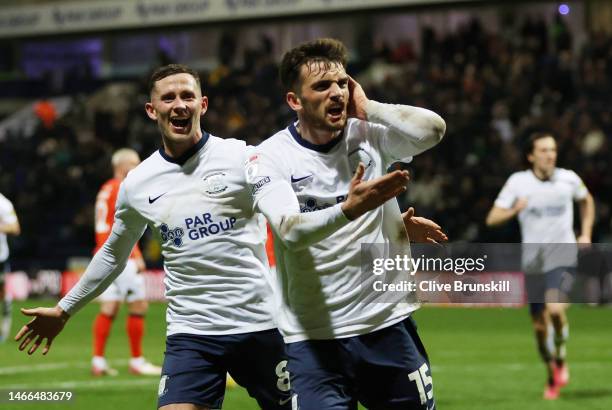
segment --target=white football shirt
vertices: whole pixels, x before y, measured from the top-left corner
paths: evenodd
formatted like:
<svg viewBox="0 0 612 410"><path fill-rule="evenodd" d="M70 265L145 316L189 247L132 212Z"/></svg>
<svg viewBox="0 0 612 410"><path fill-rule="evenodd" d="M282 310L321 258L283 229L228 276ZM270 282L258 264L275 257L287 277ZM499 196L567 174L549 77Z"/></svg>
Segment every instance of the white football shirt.
<svg viewBox="0 0 612 410"><path fill-rule="evenodd" d="M362 272L361 244L382 244L382 257L393 257L389 248L390 243L398 248L400 253L410 255L409 243L397 201L393 199L353 221L348 221L340 208L348 193L350 181L359 162L366 166L364 180L385 175L390 164L421 152L439 142L399 136L397 131L383 125L350 118L341 136L325 145L314 145L301 138L294 124L272 136L253 150L246 168L247 178L252 187L256 205L272 224L275 236L275 253L277 266L276 299L277 324L287 343L310 339L333 339L365 334L394 324L406 318L418 305L414 303L414 295L399 294L379 304L380 296L371 292L371 282L374 278L370 272ZM298 218L289 223L290 228L276 227L274 222L289 214L297 214ZM333 227L331 229L313 229L317 223ZM301 234L296 234L300 225L307 226ZM280 239L278 229L291 231L281 233L285 242ZM307 234L309 229L318 233L313 235ZM280 198L279 191L288 198Z"/></svg>
<svg viewBox="0 0 612 410"><path fill-rule="evenodd" d="M506 209L510 209L518 198L526 198L527 206L518 214L518 218L523 243L535 245L523 246L523 268L532 271L548 271L555 267L566 266L574 266L576 262L576 253L574 247L562 246L547 246L543 244L563 244L576 243L576 239L573 229L574 216L573 207L573 200L583 200L588 194L588 190L579 176L573 171L556 167L550 179L542 180L536 177L532 170L528 170L517 172L511 175L500 192L495 202L495 206ZM538 258L538 249L545 251L542 257ZM534 246L540 243L544 246Z"/></svg>
<svg viewBox="0 0 612 410"><path fill-rule="evenodd" d="M245 181L244 170L246 146L243 141L219 138L205 134L198 144L177 160L167 157L162 150L156 152L129 173L120 189L112 232L108 240L94 258L80 283L60 303L61 308L71 314L89 301L95 293L107 286L120 273L133 246L148 225L160 239L164 260L166 296L168 300L167 317L167 334L184 333L208 335L234 334L273 329L270 277L265 250L266 230L261 218L254 213L252 197Z"/></svg>
<svg viewBox="0 0 612 410"><path fill-rule="evenodd" d="M0 224L12 224L17 222L17 217L12 203L4 196L0 193ZM4 233L0 233L0 263L6 261L9 256L9 251L7 239L7 235Z"/></svg>

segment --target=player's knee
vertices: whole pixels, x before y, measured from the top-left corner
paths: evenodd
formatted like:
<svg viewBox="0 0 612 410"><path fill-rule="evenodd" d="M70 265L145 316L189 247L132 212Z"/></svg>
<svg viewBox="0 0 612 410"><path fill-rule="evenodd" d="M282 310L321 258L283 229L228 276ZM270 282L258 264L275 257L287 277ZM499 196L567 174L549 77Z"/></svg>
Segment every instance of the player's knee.
<svg viewBox="0 0 612 410"><path fill-rule="evenodd" d="M119 303L117 302L103 302L101 305L100 309L100 313L113 319L115 318L119 310Z"/></svg>
<svg viewBox="0 0 612 410"><path fill-rule="evenodd" d="M139 315L144 316L148 309L148 302L144 300L136 300L138 301L130 302L128 305L129 313L135 315Z"/></svg>
<svg viewBox="0 0 612 410"><path fill-rule="evenodd" d="M545 335L548 331L548 324L544 321L534 321L533 324L533 329L536 334Z"/></svg>
<svg viewBox="0 0 612 410"><path fill-rule="evenodd" d="M535 331L546 331L547 327L547 323L546 316L544 311L543 311L532 315L532 321L533 327Z"/></svg>
<svg viewBox="0 0 612 410"><path fill-rule="evenodd" d="M566 304L562 303L550 303L548 304L547 305L547 309L550 315L552 320L564 319L565 315Z"/></svg>

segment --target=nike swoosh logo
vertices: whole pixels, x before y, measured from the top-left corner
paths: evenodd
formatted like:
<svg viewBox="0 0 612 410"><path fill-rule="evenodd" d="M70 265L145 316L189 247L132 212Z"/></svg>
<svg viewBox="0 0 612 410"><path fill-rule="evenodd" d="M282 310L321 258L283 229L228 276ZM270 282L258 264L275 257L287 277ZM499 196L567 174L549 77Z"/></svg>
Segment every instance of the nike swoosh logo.
<svg viewBox="0 0 612 410"><path fill-rule="evenodd" d="M291 178L291 183L296 183L303 180L313 176L312 174L306 176L298 178L294 178L292 174Z"/></svg>
<svg viewBox="0 0 612 410"><path fill-rule="evenodd" d="M150 195L148 199L149 200L149 204L153 204L156 201L161 197L167 193L162 193L162 194L154 198L150 198L152 197Z"/></svg>
<svg viewBox="0 0 612 410"><path fill-rule="evenodd" d="M292 400L293 396L290 397L286 399L280 399L279 401L279 405L283 406L284 405L290 401Z"/></svg>

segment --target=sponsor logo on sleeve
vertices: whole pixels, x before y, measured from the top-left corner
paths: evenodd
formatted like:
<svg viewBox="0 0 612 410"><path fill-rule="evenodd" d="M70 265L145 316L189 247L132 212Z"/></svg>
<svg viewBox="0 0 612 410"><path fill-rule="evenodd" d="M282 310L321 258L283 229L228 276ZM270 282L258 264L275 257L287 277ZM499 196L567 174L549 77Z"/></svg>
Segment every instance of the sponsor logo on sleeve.
<svg viewBox="0 0 612 410"><path fill-rule="evenodd" d="M269 183L271 182L271 178L269 176L265 176L260 178L257 182L253 183L252 184L252 193L254 194L258 193L261 189L263 187Z"/></svg>

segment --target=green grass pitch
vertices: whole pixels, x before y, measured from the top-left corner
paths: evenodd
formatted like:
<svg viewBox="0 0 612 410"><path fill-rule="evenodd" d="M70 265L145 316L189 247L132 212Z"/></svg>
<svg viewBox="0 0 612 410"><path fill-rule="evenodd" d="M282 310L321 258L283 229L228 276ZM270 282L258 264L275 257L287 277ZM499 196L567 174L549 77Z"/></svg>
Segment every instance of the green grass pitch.
<svg viewBox="0 0 612 410"><path fill-rule="evenodd" d="M526 309L472 308L423 308L415 314L421 336L429 352L433 368L434 389L439 410L536 410L612 409L612 310L608 308L593 308L575 305L569 311L571 325L568 352L572 379L557 402L546 402L541 399L545 375L544 368L537 355ZM155 409L158 378L133 376L127 373L128 348L123 309L114 326L107 349L108 359L120 372L119 376L111 378L93 378L89 373L91 345L91 322L97 311L97 305L90 305L72 319L54 344L48 356L43 357L37 352L32 358L18 351L15 342L9 341L0 345L0 403L0 409L82 409L86 410ZM147 317L144 351L147 358L158 364L162 362L165 334L165 305L153 303ZM10 403L5 400L8 390L68 390L74 392L75 400L72 404L30 403ZM235 410L258 409L242 388L227 390L224 409ZM27 320L17 310L23 306L52 305L52 301L15 303L13 333Z"/></svg>

